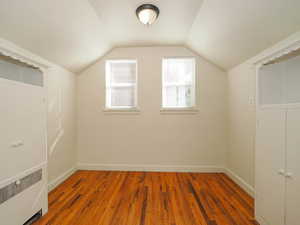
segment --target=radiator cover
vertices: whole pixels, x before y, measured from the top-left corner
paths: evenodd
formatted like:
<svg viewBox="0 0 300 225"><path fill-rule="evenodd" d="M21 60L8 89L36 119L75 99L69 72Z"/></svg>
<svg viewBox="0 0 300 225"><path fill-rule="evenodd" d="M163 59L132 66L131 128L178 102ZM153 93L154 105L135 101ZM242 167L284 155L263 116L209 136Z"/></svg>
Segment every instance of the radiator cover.
<svg viewBox="0 0 300 225"><path fill-rule="evenodd" d="M42 169L40 169L30 174L19 180L20 182L18 185L14 182L0 189L0 204L1 204L18 194L28 188L41 180L42 180Z"/></svg>

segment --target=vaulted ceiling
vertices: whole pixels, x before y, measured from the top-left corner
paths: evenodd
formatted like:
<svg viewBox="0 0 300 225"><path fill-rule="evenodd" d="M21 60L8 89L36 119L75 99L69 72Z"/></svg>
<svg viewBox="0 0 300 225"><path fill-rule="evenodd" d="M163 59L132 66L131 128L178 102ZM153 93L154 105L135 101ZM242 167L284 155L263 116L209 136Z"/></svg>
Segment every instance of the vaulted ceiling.
<svg viewBox="0 0 300 225"><path fill-rule="evenodd" d="M135 9L145 0L6 0L0 0L0 36L47 59L75 72L80 71L102 56L112 48L118 46L173 45L184 45L188 46L199 54L226 70L248 59L268 47L285 38L291 34L300 30L300 0L253 0L249 1L233 0L222 1L218 0L156 0L146 1L157 5L160 9L161 13L158 20L150 27L143 26L135 17Z"/></svg>

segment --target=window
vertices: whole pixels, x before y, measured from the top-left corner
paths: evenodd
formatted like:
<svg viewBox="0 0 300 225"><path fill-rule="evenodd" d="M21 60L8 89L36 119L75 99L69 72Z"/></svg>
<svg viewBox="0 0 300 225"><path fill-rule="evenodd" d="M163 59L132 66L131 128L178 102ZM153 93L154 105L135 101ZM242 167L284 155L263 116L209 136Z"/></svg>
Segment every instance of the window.
<svg viewBox="0 0 300 225"><path fill-rule="evenodd" d="M162 70L163 70L162 85L162 108L190 108L195 106L195 58L167 58L163 59Z"/></svg>
<svg viewBox="0 0 300 225"><path fill-rule="evenodd" d="M107 60L106 63L106 108L111 109L131 109L137 107L137 60Z"/></svg>

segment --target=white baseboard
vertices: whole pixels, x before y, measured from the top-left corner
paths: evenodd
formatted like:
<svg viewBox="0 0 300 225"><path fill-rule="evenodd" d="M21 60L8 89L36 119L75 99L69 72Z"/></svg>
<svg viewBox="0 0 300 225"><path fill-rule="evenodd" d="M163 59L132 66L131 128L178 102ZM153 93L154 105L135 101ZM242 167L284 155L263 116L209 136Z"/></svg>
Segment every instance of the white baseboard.
<svg viewBox="0 0 300 225"><path fill-rule="evenodd" d="M76 169L77 168L73 167L71 168L59 176L48 184L48 192L52 191L52 190L64 181L73 174L76 170Z"/></svg>
<svg viewBox="0 0 300 225"><path fill-rule="evenodd" d="M209 172L213 173L224 172L224 168L219 166L202 166L190 165L192 166L184 165L153 165L147 164L143 165L131 164L96 164L82 163L78 163L77 165L77 169L82 170L93 170L114 171L142 171L163 172Z"/></svg>
<svg viewBox="0 0 300 225"><path fill-rule="evenodd" d="M255 196L255 192L253 187L245 181L235 173L231 170L227 168L225 168L225 173L235 182L242 188L251 196L253 197Z"/></svg>
<svg viewBox="0 0 300 225"><path fill-rule="evenodd" d="M261 216L256 213L255 216L256 221L261 225L271 225L267 223L262 216Z"/></svg>
<svg viewBox="0 0 300 225"><path fill-rule="evenodd" d="M254 188L246 182L240 177L231 170L220 166L208 166L186 165L158 165L146 164L142 165L136 164L98 164L82 163L78 163L76 168L72 168L67 171L48 184L48 191L50 191L60 184L70 176L77 170L88 170L111 171L139 171L162 172L187 172L210 173L224 173L226 174L250 195L254 198Z"/></svg>

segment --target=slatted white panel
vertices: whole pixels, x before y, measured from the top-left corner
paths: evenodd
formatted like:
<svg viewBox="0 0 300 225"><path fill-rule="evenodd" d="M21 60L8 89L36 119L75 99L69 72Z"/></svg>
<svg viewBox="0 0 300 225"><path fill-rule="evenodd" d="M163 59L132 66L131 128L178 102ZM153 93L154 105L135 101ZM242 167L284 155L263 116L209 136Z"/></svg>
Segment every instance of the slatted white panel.
<svg viewBox="0 0 300 225"><path fill-rule="evenodd" d="M25 66L19 65L21 64L16 64L0 59L0 78L2 78L6 79L20 82L37 86L43 86L43 75L41 71L37 69Z"/></svg>
<svg viewBox="0 0 300 225"><path fill-rule="evenodd" d="M272 64L262 67L262 68L259 75L259 101L261 105L280 104L284 104L285 102L285 67L284 63L275 63L277 64Z"/></svg>
<svg viewBox="0 0 300 225"><path fill-rule="evenodd" d="M264 66L262 68L259 75L259 101L260 105L270 105L283 104L300 103L300 56L298 56L287 60Z"/></svg>
<svg viewBox="0 0 300 225"><path fill-rule="evenodd" d="M286 84L286 103L300 103L300 56L297 56L286 61L285 64Z"/></svg>

